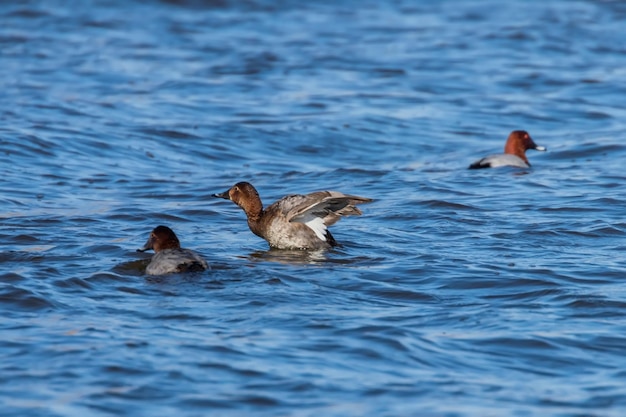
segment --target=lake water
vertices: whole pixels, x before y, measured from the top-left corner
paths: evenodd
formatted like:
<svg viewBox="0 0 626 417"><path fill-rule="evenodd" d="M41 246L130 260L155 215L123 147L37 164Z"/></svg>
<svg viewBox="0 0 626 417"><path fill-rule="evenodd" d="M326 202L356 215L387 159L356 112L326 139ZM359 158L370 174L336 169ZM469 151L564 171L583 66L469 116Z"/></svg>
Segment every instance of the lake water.
<svg viewBox="0 0 626 417"><path fill-rule="evenodd" d="M320 1L68 1L3 2L0 6L0 315L0 402L2 416L495 416L626 416L626 141L626 4L618 1ZM210 197L241 180L252 181L267 204L287 194L329 189L376 199L363 207L363 216L344 219L330 229L342 247L323 254L275 251L248 230L243 212L231 202ZM150 255L135 252L159 223L172 227L184 245L205 255L212 267L204 273L150 277L143 273ZM509 131L525 128L548 153L528 151L532 169L467 170L468 164L485 155L501 151Z"/></svg>

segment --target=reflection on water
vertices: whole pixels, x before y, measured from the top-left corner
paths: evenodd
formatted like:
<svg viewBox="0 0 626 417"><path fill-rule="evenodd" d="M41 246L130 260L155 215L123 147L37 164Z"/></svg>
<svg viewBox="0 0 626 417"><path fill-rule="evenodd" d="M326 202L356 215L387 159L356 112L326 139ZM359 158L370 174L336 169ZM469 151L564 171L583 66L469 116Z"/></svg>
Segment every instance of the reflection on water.
<svg viewBox="0 0 626 417"><path fill-rule="evenodd" d="M254 261L275 262L291 265L290 264L296 265L321 264L328 261L327 252L322 250L318 251L288 250L271 249L263 251L261 250L250 253L247 258Z"/></svg>

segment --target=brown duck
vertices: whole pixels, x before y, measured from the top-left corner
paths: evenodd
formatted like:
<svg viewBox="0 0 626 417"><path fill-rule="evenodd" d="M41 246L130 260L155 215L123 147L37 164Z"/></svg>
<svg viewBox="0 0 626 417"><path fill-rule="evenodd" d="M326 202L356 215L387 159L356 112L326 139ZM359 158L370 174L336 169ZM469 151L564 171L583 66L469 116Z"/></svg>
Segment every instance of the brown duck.
<svg viewBox="0 0 626 417"><path fill-rule="evenodd" d="M363 214L355 205L371 202L371 199L357 196L349 195L334 191L320 191L304 195L290 195L282 198L264 209L261 199L256 189L249 182L239 182L223 193L214 194L214 196L232 201L245 211L249 227L252 232L267 241L271 247L281 249L320 250L338 245L327 228L337 222L343 216Z"/></svg>

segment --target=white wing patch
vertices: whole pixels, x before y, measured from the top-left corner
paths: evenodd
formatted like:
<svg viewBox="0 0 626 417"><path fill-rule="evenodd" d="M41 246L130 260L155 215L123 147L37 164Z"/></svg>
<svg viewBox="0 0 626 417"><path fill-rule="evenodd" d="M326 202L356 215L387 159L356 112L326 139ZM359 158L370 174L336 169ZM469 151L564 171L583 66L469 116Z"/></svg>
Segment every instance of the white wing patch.
<svg viewBox="0 0 626 417"><path fill-rule="evenodd" d="M324 223L322 218L309 215L298 221L303 223L315 232L316 236L321 240L325 242L327 240L326 237L327 226Z"/></svg>

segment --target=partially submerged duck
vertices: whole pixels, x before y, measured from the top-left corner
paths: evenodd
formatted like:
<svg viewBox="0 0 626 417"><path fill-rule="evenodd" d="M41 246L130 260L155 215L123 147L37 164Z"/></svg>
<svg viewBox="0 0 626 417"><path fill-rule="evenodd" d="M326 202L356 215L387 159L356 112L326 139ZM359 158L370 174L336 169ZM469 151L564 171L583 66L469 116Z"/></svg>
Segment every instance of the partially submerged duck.
<svg viewBox="0 0 626 417"><path fill-rule="evenodd" d="M150 275L159 275L171 273L191 272L207 270L208 266L207 262L196 252L189 249L181 248L179 240L175 234L169 227L163 226L159 226L152 230L149 238L144 246L136 251L143 252L152 249L155 253L152 258L146 269L146 273Z"/></svg>
<svg viewBox="0 0 626 417"><path fill-rule="evenodd" d="M503 154L496 154L487 156L471 164L468 169L492 168L508 166L523 168L528 168L531 166L525 154L526 150L532 149L540 151L547 151L546 147L537 145L526 131L516 130L511 132L506 142Z"/></svg>

